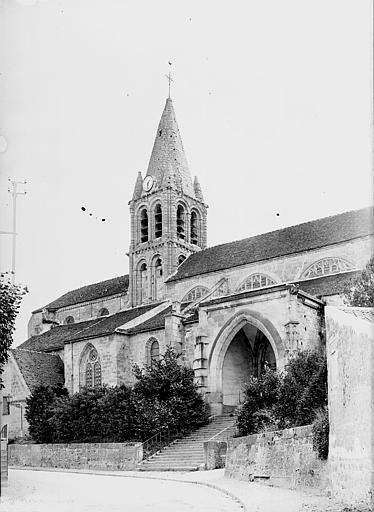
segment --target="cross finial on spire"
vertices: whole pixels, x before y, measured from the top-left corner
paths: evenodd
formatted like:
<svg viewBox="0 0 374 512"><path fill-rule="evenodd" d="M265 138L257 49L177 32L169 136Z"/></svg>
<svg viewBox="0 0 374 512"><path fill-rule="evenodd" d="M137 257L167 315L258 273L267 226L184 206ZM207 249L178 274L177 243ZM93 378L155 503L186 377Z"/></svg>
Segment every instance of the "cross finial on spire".
<svg viewBox="0 0 374 512"><path fill-rule="evenodd" d="M171 86L171 82L173 82L172 76L171 75L171 71L168 71L170 72L166 75L165 75L168 80L168 98L170 98L170 92ZM172 63L169 61L168 63L170 67Z"/></svg>

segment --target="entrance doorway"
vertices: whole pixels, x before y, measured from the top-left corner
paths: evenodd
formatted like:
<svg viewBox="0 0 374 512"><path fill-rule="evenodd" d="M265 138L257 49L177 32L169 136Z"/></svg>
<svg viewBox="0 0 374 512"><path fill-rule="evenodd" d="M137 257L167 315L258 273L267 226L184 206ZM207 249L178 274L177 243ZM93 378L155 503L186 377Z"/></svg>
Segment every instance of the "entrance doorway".
<svg viewBox="0 0 374 512"><path fill-rule="evenodd" d="M245 386L251 376L259 377L267 364L272 369L276 369L276 358L272 347L269 341L263 332L255 326L248 322L243 325L233 337L228 347L223 360L222 373L222 384L223 406L225 411L231 410L244 401L245 396L244 392Z"/></svg>

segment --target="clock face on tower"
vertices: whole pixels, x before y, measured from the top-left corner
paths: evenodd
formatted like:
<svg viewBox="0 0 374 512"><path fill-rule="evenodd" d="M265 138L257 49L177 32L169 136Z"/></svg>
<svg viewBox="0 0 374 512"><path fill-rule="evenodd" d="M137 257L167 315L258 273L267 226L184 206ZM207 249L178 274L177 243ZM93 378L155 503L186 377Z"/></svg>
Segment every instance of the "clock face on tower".
<svg viewBox="0 0 374 512"><path fill-rule="evenodd" d="M143 182L143 188L145 192L149 192L152 188L154 184L154 180L153 176L149 175L147 176L146 176Z"/></svg>

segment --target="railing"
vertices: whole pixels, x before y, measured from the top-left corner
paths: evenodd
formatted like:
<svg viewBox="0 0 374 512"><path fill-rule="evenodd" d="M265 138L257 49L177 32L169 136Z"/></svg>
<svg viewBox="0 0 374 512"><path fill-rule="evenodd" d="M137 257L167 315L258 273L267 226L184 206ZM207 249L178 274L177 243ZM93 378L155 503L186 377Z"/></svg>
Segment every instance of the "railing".
<svg viewBox="0 0 374 512"><path fill-rule="evenodd" d="M147 459L166 446L175 440L179 438L182 434L177 430L172 428L166 427L151 437L146 440L142 443L143 447L143 460Z"/></svg>
<svg viewBox="0 0 374 512"><path fill-rule="evenodd" d="M222 434L223 436L223 440L228 441L229 437L234 437L235 435L238 431L237 427L234 424L223 429L219 432L210 438L208 441L212 441L217 440L221 437L222 440ZM229 430L233 431L233 435L229 435Z"/></svg>

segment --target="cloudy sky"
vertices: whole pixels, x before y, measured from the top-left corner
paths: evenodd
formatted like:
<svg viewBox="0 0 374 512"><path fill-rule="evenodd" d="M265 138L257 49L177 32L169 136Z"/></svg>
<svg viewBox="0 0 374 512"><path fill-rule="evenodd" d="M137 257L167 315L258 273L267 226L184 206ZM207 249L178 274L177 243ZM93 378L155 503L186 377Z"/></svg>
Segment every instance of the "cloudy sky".
<svg viewBox="0 0 374 512"><path fill-rule="evenodd" d="M129 219L128 206L138 170L145 172L167 93L168 60L172 62L174 106L192 175L198 175L209 207L209 245L213 245L371 204L372 200L371 165L372 87L371 72L371 2L367 0L245 0L229 1L31 0L1 0L0 7L0 133L5 139L0 139L0 230L11 230L11 198L7 190L7 177L27 179L27 195L18 197L17 280L30 287L17 323L15 343L26 340L26 325L31 311L71 289L128 272ZM9 270L11 263L11 241L9 235L1 235L1 271Z"/></svg>

